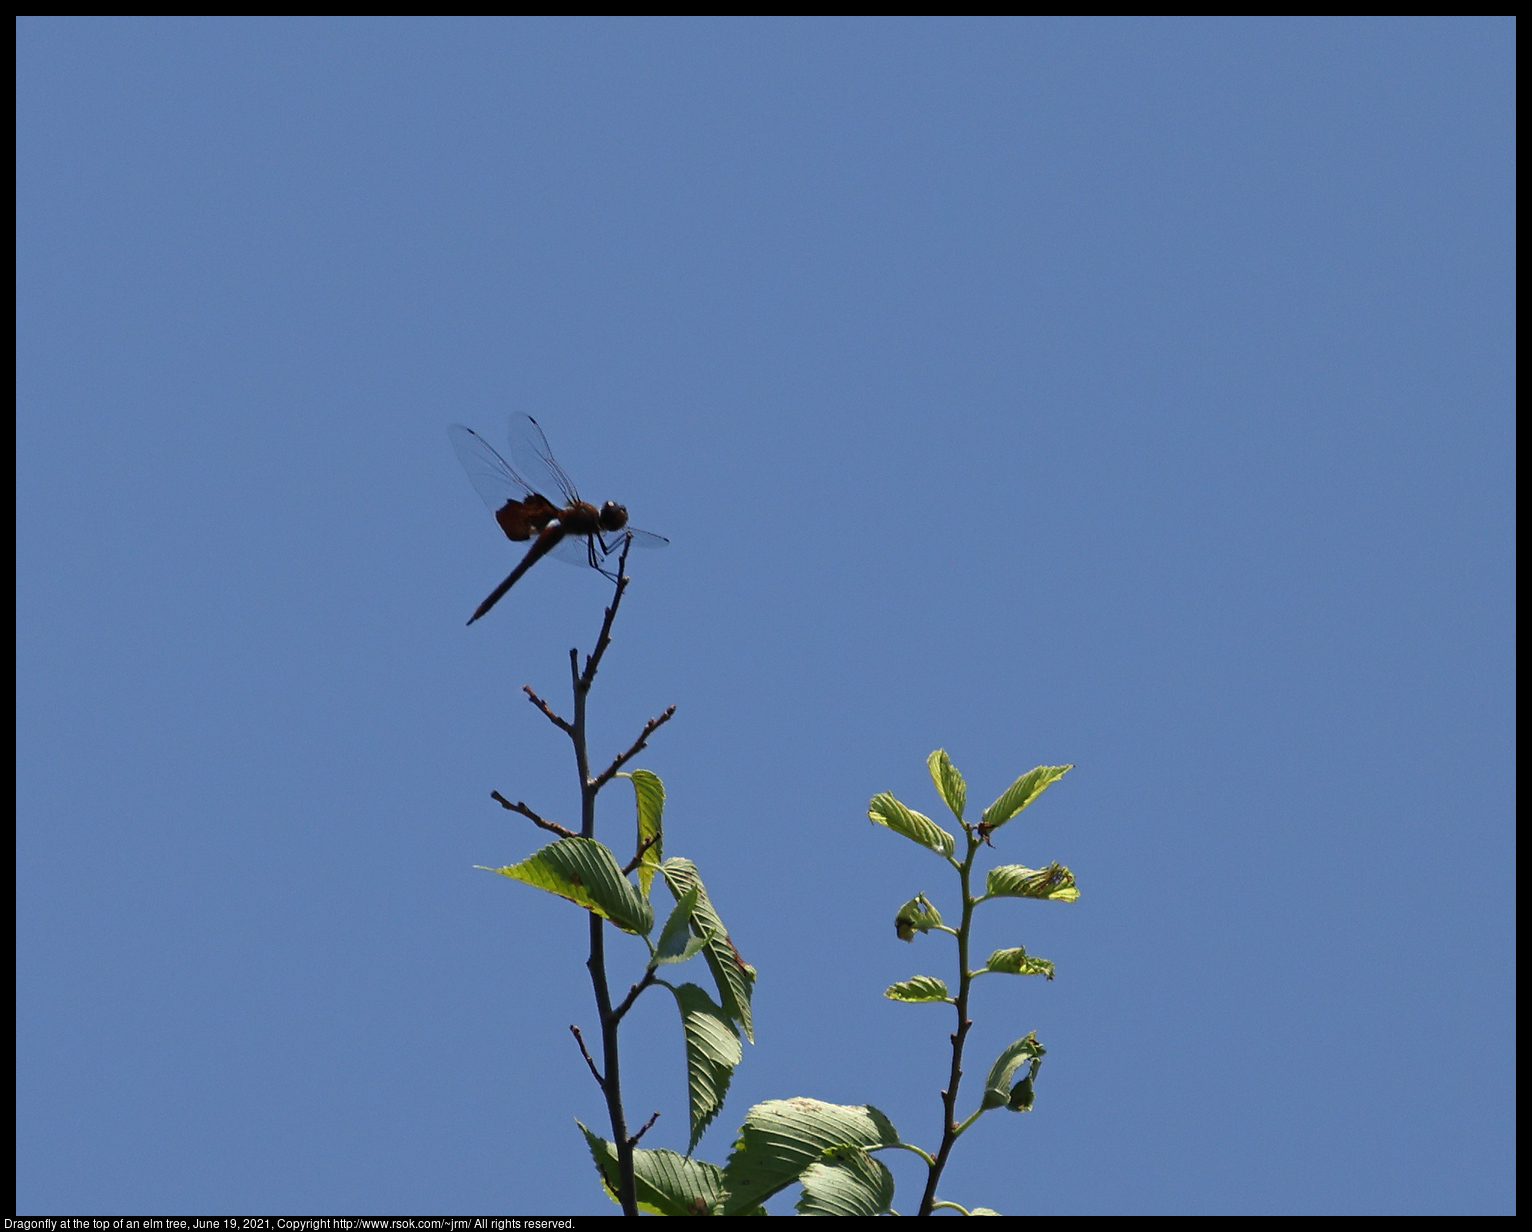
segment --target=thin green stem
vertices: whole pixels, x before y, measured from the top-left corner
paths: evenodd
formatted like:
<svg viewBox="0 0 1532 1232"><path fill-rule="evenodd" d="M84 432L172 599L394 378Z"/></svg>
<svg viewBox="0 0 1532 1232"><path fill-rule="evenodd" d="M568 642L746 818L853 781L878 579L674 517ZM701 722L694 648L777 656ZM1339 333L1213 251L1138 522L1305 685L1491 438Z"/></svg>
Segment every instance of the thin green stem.
<svg viewBox="0 0 1532 1232"><path fill-rule="evenodd" d="M902 1149L916 1154L930 1166L934 1166L935 1161L932 1156L921 1148L913 1144L901 1142L890 1144L888 1149Z"/></svg>

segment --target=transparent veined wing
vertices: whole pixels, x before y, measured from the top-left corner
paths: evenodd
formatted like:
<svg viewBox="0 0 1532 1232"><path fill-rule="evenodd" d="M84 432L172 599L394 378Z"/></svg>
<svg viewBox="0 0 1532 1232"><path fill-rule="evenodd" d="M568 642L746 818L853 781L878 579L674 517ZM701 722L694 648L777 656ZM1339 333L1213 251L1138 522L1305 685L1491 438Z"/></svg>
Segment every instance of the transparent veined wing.
<svg viewBox="0 0 1532 1232"><path fill-rule="evenodd" d="M597 536L567 535L548 554L567 563L583 566L593 565L599 569L614 567L621 556L624 541L630 533L634 547L655 548L667 546L670 541L662 536L631 528Z"/></svg>
<svg viewBox="0 0 1532 1232"><path fill-rule="evenodd" d="M553 457L540 426L527 414L512 415L508 435L515 468L477 433L460 423L449 426L449 437L469 479L510 540L524 542L539 535L562 511L547 495L551 492L564 500L564 508L580 500L571 480ZM543 552L567 563L596 568L610 575L626 543L645 548L665 547L667 538L629 527L593 535L566 534Z"/></svg>
<svg viewBox="0 0 1532 1232"><path fill-rule="evenodd" d="M554 458L541 428L531 416L518 413L510 417L508 433L511 456L519 470L519 476L537 492L563 506L579 501L578 492L570 479Z"/></svg>
<svg viewBox="0 0 1532 1232"><path fill-rule="evenodd" d="M622 555L625 543L630 542L634 547L657 548L668 545L669 539L630 526L620 530L591 537L599 567L605 570L615 567Z"/></svg>
<svg viewBox="0 0 1532 1232"><path fill-rule="evenodd" d="M569 564L585 567L591 566L590 537L578 535L565 535L547 554L553 558ZM604 558L598 543L596 553L596 561L599 562Z"/></svg>
<svg viewBox="0 0 1532 1232"><path fill-rule="evenodd" d="M447 430L456 453L472 484L490 510L495 513L508 501L522 501L534 491L479 434L462 424L453 424Z"/></svg>

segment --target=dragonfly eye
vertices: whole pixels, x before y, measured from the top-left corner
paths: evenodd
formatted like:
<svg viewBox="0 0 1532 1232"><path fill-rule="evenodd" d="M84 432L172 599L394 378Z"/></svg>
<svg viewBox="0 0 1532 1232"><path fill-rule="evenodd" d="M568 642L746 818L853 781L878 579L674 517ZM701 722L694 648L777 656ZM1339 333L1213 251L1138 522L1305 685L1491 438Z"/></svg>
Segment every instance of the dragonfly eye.
<svg viewBox="0 0 1532 1232"><path fill-rule="evenodd" d="M628 515L625 507L609 500L600 509L599 520L603 529L609 531L615 531L623 528L627 523Z"/></svg>

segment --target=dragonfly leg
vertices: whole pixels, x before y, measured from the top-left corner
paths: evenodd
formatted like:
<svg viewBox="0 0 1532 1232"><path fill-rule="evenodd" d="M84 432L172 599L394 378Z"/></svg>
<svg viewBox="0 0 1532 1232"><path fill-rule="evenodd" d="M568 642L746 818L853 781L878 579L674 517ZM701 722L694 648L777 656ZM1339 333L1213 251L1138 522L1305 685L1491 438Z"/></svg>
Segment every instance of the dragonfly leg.
<svg viewBox="0 0 1532 1232"><path fill-rule="evenodd" d="M604 537L599 535L593 535L587 540L590 565L605 577L615 583L620 581L618 574L612 571L605 569L598 559L597 541L600 541L600 556L603 558L614 554L617 550L615 546L609 548Z"/></svg>

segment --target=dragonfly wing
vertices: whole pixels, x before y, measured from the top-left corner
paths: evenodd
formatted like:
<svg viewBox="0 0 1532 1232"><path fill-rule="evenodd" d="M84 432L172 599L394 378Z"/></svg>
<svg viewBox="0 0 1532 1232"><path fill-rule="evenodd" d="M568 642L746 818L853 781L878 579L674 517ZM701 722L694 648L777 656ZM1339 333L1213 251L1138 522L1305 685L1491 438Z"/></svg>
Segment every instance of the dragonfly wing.
<svg viewBox="0 0 1532 1232"><path fill-rule="evenodd" d="M634 528L630 527L614 532L607 532L593 539L595 545L597 562L604 568L614 568L623 553L625 543L630 539L634 547L655 548L667 546L669 539Z"/></svg>
<svg viewBox="0 0 1532 1232"><path fill-rule="evenodd" d="M541 428L531 416L523 414L511 415L508 432L511 456L520 471L520 476L536 490L563 506L579 502L578 494L572 482L553 457Z"/></svg>
<svg viewBox="0 0 1532 1232"><path fill-rule="evenodd" d="M532 490L486 441L471 429L455 423L447 429L455 451L473 486L492 512L497 512L509 501L521 501L534 494Z"/></svg>
<svg viewBox="0 0 1532 1232"><path fill-rule="evenodd" d="M590 537L581 535L566 535L548 553L551 557L566 563L579 566L589 566L591 562L590 557ZM596 553L596 561L601 561L602 553L598 542Z"/></svg>
<svg viewBox="0 0 1532 1232"><path fill-rule="evenodd" d="M604 568L612 568L620 557L628 530L594 536L569 535L563 538L548 554L567 563L583 566L591 565L591 548L593 544L595 565ZM632 530L634 547L653 548L667 546L668 539L641 530Z"/></svg>
<svg viewBox="0 0 1532 1232"><path fill-rule="evenodd" d="M621 550L621 540L624 535L631 536L633 547L651 549L667 546L670 541L665 537L635 528L630 527L615 536L616 542L615 549L619 554Z"/></svg>

